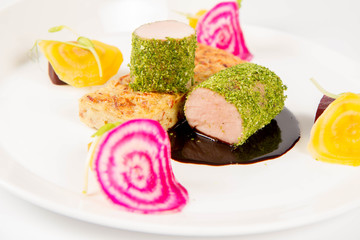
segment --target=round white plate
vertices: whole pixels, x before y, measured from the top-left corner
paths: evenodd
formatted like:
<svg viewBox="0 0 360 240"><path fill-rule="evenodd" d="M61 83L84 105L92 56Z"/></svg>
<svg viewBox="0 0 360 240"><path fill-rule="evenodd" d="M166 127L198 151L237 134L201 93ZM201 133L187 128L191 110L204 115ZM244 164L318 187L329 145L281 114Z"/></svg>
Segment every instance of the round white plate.
<svg viewBox="0 0 360 240"><path fill-rule="evenodd" d="M46 61L42 58L39 64L25 60L8 75L0 80L1 137L0 142L0 181L1 185L22 198L52 211L85 221L112 227L137 231L176 235L235 235L260 233L285 229L311 223L335 216L360 205L360 168L322 163L311 158L306 148L317 105L322 96L309 81L309 77L314 77L328 90L337 93L347 91L360 92L359 76L356 71L359 65L321 47L287 34L257 27L246 27L245 32L248 45L255 57L253 62L266 66L276 72L288 87L286 105L295 115L300 122L301 139L288 153L279 158L250 165L211 166L184 164L173 161L173 169L177 180L187 188L191 200L181 213L160 215L144 215L124 212L111 203L99 189L95 180L90 181L89 196L81 195L87 146L94 131L80 122L78 115L78 99L85 93L95 88L78 89L68 86L56 86L51 84L48 78ZM123 51L125 60L119 74L127 72L131 44L130 46L130 33L107 38L102 40L117 46Z"/></svg>

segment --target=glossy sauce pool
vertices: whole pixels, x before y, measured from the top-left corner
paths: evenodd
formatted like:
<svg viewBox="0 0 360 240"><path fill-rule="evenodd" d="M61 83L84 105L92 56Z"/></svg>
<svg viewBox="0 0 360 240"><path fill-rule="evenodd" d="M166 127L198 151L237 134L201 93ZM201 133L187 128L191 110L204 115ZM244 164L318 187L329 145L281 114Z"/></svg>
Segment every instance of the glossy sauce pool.
<svg viewBox="0 0 360 240"><path fill-rule="evenodd" d="M286 108L270 122L270 123L250 137L244 144L236 148L228 144L215 140L193 130L186 121L181 122L168 131L171 143L171 153L172 159L186 163L213 165L249 164L276 158L284 154L292 148L297 143L300 138L300 130L295 116Z"/></svg>

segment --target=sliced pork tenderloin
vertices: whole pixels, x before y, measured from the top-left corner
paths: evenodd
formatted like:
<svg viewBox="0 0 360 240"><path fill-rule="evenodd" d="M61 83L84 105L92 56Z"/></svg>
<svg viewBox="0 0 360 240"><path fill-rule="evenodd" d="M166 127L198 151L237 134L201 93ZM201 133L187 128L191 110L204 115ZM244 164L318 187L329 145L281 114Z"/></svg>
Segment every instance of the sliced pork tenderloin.
<svg viewBox="0 0 360 240"><path fill-rule="evenodd" d="M241 145L254 133L269 123L283 109L285 99L284 90L286 89L281 80L275 73L264 67L253 63L243 63L233 67L223 70L214 75L194 88L188 96L184 108L186 118L190 126L204 134L230 144L235 145Z"/></svg>

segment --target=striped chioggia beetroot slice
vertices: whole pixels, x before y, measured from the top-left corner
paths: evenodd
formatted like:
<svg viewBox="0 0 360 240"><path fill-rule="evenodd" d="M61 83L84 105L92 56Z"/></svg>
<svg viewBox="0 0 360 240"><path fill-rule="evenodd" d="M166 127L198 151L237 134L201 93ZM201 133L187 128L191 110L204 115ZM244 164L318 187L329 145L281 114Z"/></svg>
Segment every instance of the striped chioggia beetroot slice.
<svg viewBox="0 0 360 240"><path fill-rule="evenodd" d="M159 213L167 211L179 211L184 207L188 200L188 195L187 191L181 184L176 181L171 167L170 146L170 142L167 133L157 121L146 119L137 119L128 121L104 134L101 139L95 154L95 168L98 180L103 190L112 201L129 211L141 213Z"/></svg>
<svg viewBox="0 0 360 240"><path fill-rule="evenodd" d="M249 51L246 45L242 31L240 26L238 4L234 1L232 2L222 2L218 4L210 10L202 17L198 21L196 29L197 33L197 41L201 43L227 51L240 58L247 61L251 60L253 56Z"/></svg>

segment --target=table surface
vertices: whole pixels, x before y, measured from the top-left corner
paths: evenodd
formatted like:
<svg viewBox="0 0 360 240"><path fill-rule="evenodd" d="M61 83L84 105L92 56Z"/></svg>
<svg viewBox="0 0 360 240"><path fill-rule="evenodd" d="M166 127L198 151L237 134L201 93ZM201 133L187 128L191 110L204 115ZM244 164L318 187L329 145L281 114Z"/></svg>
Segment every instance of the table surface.
<svg viewBox="0 0 360 240"><path fill-rule="evenodd" d="M352 0L337 1L333 0L305 0L301 1L289 0L244 0L241 9L241 16L242 26L247 24L262 26L287 32L312 41L327 47L351 59L360 63L360 17L358 13L360 9L360 1ZM101 226L84 222L53 213L27 202L0 188L0 239L55 239L85 239L89 240L98 239L108 240L113 239L178 239L201 239L201 238L165 236L125 231ZM336 240L341 238L349 240L360 239L360 208L331 219L314 224L283 231L247 236L239 236L229 237L229 239L245 239L249 240L274 239L305 239L309 240L318 239ZM12 0L0 0L0 10L13 2ZM226 239L221 237L211 239ZM197 5L201 4L198 0Z"/></svg>

